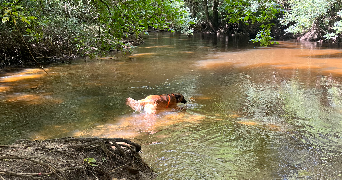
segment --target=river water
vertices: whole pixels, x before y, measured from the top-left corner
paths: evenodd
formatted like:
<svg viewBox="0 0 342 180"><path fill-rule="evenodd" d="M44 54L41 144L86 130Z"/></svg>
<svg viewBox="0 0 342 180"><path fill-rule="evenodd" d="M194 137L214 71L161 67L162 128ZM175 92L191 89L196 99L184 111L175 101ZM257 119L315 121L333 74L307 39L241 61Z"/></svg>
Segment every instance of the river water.
<svg viewBox="0 0 342 180"><path fill-rule="evenodd" d="M0 144L7 144L23 138L34 139L45 139L71 136L78 137L124 137L142 144L142 158L159 174L158 179L342 179L342 122L342 51L309 43L281 42L273 47L261 48L232 37L204 35L198 34L192 37L168 33L150 34L142 46L132 50L133 54L110 56L94 60L88 59L79 60L69 64L51 66L47 68L48 75L39 69L26 69L19 72L2 73L0 79ZM152 94L164 94L166 93L182 93L189 102L185 105L179 105L186 110L165 112L155 115L151 115L135 112L125 105L125 98L141 99Z"/></svg>

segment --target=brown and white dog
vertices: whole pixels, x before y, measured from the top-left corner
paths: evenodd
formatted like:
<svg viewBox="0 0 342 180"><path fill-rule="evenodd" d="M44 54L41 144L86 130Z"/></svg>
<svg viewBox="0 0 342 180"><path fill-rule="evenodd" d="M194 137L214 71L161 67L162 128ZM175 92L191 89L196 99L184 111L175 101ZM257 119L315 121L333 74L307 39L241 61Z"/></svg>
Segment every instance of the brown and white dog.
<svg viewBox="0 0 342 180"><path fill-rule="evenodd" d="M144 111L147 113L156 113L157 111L177 108L177 103L184 103L184 105L187 101L185 100L183 95L178 93L173 93L171 94L155 95L151 95L147 97L144 99L139 100L135 100L131 98L127 98L126 104L136 111Z"/></svg>

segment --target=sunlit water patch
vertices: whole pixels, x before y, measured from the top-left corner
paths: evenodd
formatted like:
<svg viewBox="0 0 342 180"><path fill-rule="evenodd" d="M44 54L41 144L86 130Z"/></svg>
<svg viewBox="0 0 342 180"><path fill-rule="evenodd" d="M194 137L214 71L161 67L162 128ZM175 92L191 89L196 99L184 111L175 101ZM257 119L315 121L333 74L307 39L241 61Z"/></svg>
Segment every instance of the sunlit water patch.
<svg viewBox="0 0 342 180"><path fill-rule="evenodd" d="M342 74L342 51L335 49L299 49L299 47L293 48L289 48L282 43L274 48L269 48L253 49L244 51L223 53L218 53L214 55L209 55L209 59L198 61L198 66L205 68L213 68L222 66L253 67L262 67L269 66L276 67L282 69L316 69L321 71L325 74L333 73L338 74Z"/></svg>
<svg viewBox="0 0 342 180"><path fill-rule="evenodd" d="M64 135L68 134L69 136L78 137L89 137L112 138L133 138L138 136L142 134L154 134L172 125L186 122L191 123L198 123L205 118L203 115L186 113L187 112L167 111L157 114L135 113L128 115L120 116L116 118L111 119L104 123L98 124L90 128L84 129L76 129L71 126L73 124L69 124L57 126L48 126L43 128L42 131L33 134L33 139L44 139L53 138L57 133L51 134L51 131L58 129L59 134Z"/></svg>
<svg viewBox="0 0 342 180"><path fill-rule="evenodd" d="M4 76L0 78L0 82L6 83L7 82L17 82L22 80L31 79L36 79L41 77L47 74L41 69L26 69L18 73L9 73Z"/></svg>

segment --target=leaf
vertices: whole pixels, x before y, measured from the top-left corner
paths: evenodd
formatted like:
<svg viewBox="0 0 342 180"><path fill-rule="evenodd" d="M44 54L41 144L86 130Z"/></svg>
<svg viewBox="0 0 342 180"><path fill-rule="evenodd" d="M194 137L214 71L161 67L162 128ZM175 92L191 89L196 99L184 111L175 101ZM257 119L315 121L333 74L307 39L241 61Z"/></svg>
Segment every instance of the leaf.
<svg viewBox="0 0 342 180"><path fill-rule="evenodd" d="M9 17L3 17L2 19L2 23L4 23L8 21L9 21Z"/></svg>
<svg viewBox="0 0 342 180"><path fill-rule="evenodd" d="M31 20L34 20L38 18L34 16L33 16L28 16L27 18Z"/></svg>
<svg viewBox="0 0 342 180"><path fill-rule="evenodd" d="M11 14L9 13L13 10L11 9L7 9L4 11L4 15Z"/></svg>
<svg viewBox="0 0 342 180"><path fill-rule="evenodd" d="M24 8L20 5L16 5L15 8L17 9L21 9Z"/></svg>
<svg viewBox="0 0 342 180"><path fill-rule="evenodd" d="M84 161L90 163L96 163L96 159L92 158L85 158Z"/></svg>
<svg viewBox="0 0 342 180"><path fill-rule="evenodd" d="M19 15L18 12L13 12L11 13L15 16L18 16Z"/></svg>
<svg viewBox="0 0 342 180"><path fill-rule="evenodd" d="M22 21L30 25L30 21L24 16L21 17L21 21Z"/></svg>

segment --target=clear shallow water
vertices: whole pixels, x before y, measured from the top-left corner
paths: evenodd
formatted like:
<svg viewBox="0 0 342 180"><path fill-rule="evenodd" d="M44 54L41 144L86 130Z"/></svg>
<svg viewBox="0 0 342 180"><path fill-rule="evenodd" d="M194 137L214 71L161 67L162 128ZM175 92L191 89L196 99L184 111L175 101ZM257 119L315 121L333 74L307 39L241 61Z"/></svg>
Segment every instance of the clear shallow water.
<svg viewBox="0 0 342 180"><path fill-rule="evenodd" d="M135 49L133 55L123 55L119 57L108 57L97 60L81 60L72 64L48 67L49 76L40 70L31 69L18 73L9 73L0 78L0 143L10 143L20 138L41 139L70 136L83 137L123 137L132 139L142 144L142 156L159 174L158 179L337 179L342 178L341 138L342 100L341 96L342 54L340 50L316 47L312 44L301 44L286 42L271 48L255 48L250 44L244 44L234 38L196 35L190 38L166 33L151 35L144 44ZM172 93L181 92L189 102L186 106L187 110L182 112L166 112L156 115L149 115L134 112L125 105L125 99L129 97L140 99L152 94Z"/></svg>

